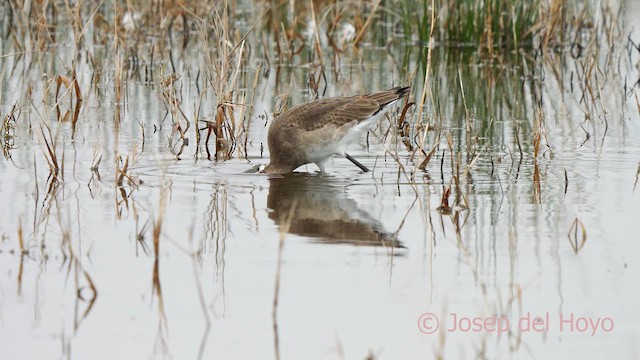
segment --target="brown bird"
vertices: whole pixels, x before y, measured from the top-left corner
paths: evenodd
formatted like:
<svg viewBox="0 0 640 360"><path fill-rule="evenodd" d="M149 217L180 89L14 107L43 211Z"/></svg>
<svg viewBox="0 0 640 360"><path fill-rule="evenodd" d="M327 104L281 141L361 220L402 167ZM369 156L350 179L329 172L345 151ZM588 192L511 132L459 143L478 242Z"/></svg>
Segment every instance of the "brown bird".
<svg viewBox="0 0 640 360"><path fill-rule="evenodd" d="M409 87L396 87L386 91L358 96L330 98L317 100L300 105L277 116L274 120L268 132L268 144L270 155L270 162L262 172L280 174L293 172L296 168L309 163L315 163L324 174L325 163L331 156L336 155L344 156L365 172L370 170L346 153L346 146L358 139L361 134L366 132L390 109L392 104L405 96L409 92Z"/></svg>

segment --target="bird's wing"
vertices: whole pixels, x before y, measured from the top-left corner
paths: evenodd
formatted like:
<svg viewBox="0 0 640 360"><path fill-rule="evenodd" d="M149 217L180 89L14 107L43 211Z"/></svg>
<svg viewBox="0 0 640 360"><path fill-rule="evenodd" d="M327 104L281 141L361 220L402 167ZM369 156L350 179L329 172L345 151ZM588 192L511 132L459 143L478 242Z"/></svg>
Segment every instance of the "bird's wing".
<svg viewBox="0 0 640 360"><path fill-rule="evenodd" d="M408 91L408 87L402 88L398 87L385 91L366 95L349 97L320 99L294 108L280 115L294 126L309 131L317 130L329 124L338 127L348 124L354 121L358 123L367 119L379 112L391 103L403 97Z"/></svg>
<svg viewBox="0 0 640 360"><path fill-rule="evenodd" d="M380 106L377 101L360 96L357 97L321 99L298 107L291 110L290 118L293 125L308 131L313 131L328 125L332 125L336 127L340 127L355 120L359 122L368 118L378 111Z"/></svg>

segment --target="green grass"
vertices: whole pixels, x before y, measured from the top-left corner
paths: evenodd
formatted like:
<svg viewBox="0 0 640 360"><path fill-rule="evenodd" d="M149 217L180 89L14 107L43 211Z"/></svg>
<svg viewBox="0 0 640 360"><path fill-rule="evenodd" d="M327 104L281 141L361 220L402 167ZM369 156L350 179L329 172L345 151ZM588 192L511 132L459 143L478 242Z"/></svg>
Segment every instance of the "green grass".
<svg viewBox="0 0 640 360"><path fill-rule="evenodd" d="M436 42L446 44L450 46L470 46L493 51L494 48L513 49L522 46L531 46L534 33L533 29L540 22L541 10L541 0L528 1L520 0L488 0L484 1L470 0L435 0L436 22L434 37ZM430 11L431 1L402 1L398 4L401 8L403 30L406 36L411 37L415 34L418 41L427 44L430 28Z"/></svg>

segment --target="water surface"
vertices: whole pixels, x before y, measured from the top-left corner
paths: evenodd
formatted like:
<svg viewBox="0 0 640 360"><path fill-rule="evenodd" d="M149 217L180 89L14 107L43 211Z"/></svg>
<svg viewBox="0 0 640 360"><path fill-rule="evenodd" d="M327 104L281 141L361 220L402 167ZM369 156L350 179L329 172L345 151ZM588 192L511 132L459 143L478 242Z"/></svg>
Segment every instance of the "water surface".
<svg viewBox="0 0 640 360"><path fill-rule="evenodd" d="M485 60L472 50L434 50L431 95L421 115L410 109L411 123L427 126L425 151L436 148L424 171L397 134L398 108L350 152L372 171L364 174L344 158L328 162L326 175L311 164L286 177L244 172L268 161L266 133L280 94L288 93L290 106L311 100L315 94L308 77L322 75L305 51L288 63L265 62L260 35L246 38L254 51L245 57L231 103L243 103L226 114L240 136L230 159L224 143L216 154L215 140L197 150L194 114L205 85L206 62L195 41L183 49L168 46L154 65L155 76L165 79L173 65L180 78L173 87L190 124L182 139L176 132L187 124L178 113L172 113L158 80L145 80L144 66L152 67L150 58L140 49L142 68L131 70L119 100L114 89L115 65L108 63L114 49L104 50L90 26L87 47L74 63L84 99L74 131L71 120L58 122L57 102L62 116L75 105L69 93L58 103L55 98L55 74L68 74L76 51L59 43L54 50L1 58L0 107L4 118L17 103L21 113L3 125L4 156L0 160L0 346L5 358L175 358L390 359L413 358L603 358L633 359L638 357L638 240L636 224L640 208L640 119L631 84L639 75L633 65L637 52L609 71L593 101L585 100L576 75L581 62L568 63L559 81L546 62L508 56L506 64ZM407 84L423 50L415 44L398 41L385 48L370 45L345 54L338 65L327 65L318 96L352 95ZM222 94L211 89L201 98L200 129L214 121ZM470 327L475 319L507 319L511 325L505 333ZM254 21L263 11L238 9L238 28L248 30ZM53 142L60 167L57 175L49 172L47 145ZM537 119L544 119L541 152L534 156ZM421 96L423 73L412 80L411 102ZM106 52L103 68L94 68L88 58ZM547 324L543 332L519 326L520 322ZM11 41L2 38L3 53L15 52ZM433 320L426 321L426 312L441 319L433 335ZM448 209L441 198L449 190Z"/></svg>

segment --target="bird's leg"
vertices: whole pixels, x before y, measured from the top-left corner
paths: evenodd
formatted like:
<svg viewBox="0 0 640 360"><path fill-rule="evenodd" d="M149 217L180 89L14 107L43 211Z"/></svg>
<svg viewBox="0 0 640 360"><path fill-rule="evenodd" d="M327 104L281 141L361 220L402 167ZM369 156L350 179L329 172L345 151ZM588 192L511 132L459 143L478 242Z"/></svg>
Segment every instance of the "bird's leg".
<svg viewBox="0 0 640 360"><path fill-rule="evenodd" d="M315 163L318 167L319 168L321 173L324 174L326 173L325 166L325 161L320 161Z"/></svg>
<svg viewBox="0 0 640 360"><path fill-rule="evenodd" d="M365 166L359 162L351 156L350 155L345 153L345 157L354 164L358 167L364 172L369 172L370 170Z"/></svg>

